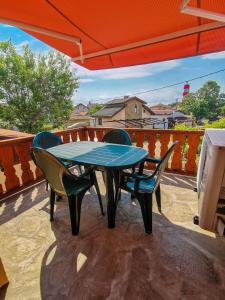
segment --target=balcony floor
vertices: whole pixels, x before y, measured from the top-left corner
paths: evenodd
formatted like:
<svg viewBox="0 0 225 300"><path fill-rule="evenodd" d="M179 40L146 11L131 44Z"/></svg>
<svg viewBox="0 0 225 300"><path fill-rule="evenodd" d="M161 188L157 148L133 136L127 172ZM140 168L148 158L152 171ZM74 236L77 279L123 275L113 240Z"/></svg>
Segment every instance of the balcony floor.
<svg viewBox="0 0 225 300"><path fill-rule="evenodd" d="M54 222L49 223L49 211L48 194L43 183L35 187L9 199L0 206L0 254L10 281L8 287L0 291L0 299L80 299L167 299L223 299L225 294L225 240L201 229L192 223L192 219L197 210L197 195L191 190L195 183L193 178L171 174L166 174L163 179L162 190L162 214L158 213L157 209L154 204L153 229L153 235L145 235L139 205L131 204L128 194L124 193L117 211L116 229L108 229L106 224L107 218L101 216L95 191L88 192L84 199L82 209L80 232L79 236L75 237L71 234L67 202L65 198L57 203ZM100 175L101 187L102 194L104 194L104 187Z"/></svg>

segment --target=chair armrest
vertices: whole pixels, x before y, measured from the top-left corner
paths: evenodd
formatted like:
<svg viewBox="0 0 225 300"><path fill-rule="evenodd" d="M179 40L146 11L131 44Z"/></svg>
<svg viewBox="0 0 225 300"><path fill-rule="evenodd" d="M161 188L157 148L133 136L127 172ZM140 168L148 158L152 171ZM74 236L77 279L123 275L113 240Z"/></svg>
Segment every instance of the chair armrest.
<svg viewBox="0 0 225 300"><path fill-rule="evenodd" d="M157 164L161 162L161 158L149 157L148 157L144 160L147 162L156 163Z"/></svg>

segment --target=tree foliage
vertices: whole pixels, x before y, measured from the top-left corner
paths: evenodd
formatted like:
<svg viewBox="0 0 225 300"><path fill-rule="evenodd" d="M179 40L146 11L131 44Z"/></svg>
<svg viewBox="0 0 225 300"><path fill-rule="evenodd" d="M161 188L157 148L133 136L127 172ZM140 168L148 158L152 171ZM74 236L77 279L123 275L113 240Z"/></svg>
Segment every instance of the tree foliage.
<svg viewBox="0 0 225 300"><path fill-rule="evenodd" d="M78 80L71 70L69 61L61 53L54 51L50 51L46 54L35 55L27 45L23 47L23 54L18 54L14 46L11 41L0 42L0 101L5 104L0 106L0 119L2 127L16 127L20 130L32 133L40 131L47 125L54 127L62 126L68 119L71 113L73 106L71 98L75 90L78 86Z"/></svg>
<svg viewBox="0 0 225 300"><path fill-rule="evenodd" d="M187 94L183 99L179 106L180 110L187 114L191 114L198 119L206 118L212 121L216 117L221 114L221 110L225 103L225 94L220 93L220 87L216 81L208 81L198 90L196 92Z"/></svg>
<svg viewBox="0 0 225 300"><path fill-rule="evenodd" d="M104 107L103 106L102 104L96 104L89 110L89 114L92 115Z"/></svg>

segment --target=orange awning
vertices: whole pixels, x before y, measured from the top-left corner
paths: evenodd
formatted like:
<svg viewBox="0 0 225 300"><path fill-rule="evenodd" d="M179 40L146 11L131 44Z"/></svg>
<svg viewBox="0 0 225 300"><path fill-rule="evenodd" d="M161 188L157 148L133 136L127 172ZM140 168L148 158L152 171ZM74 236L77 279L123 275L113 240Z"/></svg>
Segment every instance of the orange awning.
<svg viewBox="0 0 225 300"><path fill-rule="evenodd" d="M82 0L34 0L30 1L24 0L1 0L0 21L19 27L35 37L69 56L77 63L92 70L127 66L174 59L225 50L225 2L221 0L122 0L92 0L88 1Z"/></svg>

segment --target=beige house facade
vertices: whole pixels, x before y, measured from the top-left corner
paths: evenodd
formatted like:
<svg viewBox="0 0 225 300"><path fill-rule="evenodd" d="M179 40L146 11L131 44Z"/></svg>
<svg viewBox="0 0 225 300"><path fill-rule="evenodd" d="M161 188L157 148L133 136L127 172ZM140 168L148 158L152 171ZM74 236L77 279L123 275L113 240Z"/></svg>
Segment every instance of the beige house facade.
<svg viewBox="0 0 225 300"><path fill-rule="evenodd" d="M130 121L133 119L137 119L150 118L153 113L151 111L144 103L146 102L137 97L132 97L124 96L124 98L119 99L115 99L106 103L103 108L91 116L95 118L95 125L99 127L112 127L116 128L127 127L134 127Z"/></svg>

